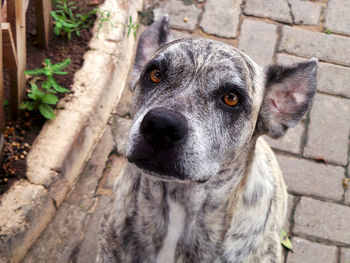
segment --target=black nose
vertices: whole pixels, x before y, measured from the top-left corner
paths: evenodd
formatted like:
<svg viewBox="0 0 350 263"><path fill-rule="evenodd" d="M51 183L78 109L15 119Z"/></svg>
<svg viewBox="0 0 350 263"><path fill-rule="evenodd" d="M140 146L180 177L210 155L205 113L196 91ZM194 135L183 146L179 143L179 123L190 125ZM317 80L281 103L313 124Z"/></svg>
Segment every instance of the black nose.
<svg viewBox="0 0 350 263"><path fill-rule="evenodd" d="M188 129L187 122L185 118L181 113L170 111L164 108L155 108L148 112L143 119L141 123L140 129L142 134L146 141L154 147L163 148L163 149L172 147L174 144L178 144L184 141L188 133Z"/></svg>

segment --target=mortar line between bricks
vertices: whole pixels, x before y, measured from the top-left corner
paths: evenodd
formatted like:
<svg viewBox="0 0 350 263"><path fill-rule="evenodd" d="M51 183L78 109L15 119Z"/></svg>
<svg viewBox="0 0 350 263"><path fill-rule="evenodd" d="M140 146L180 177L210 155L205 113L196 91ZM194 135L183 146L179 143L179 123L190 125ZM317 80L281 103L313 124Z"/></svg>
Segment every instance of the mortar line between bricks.
<svg viewBox="0 0 350 263"><path fill-rule="evenodd" d="M283 50L279 50L278 54L284 55L288 55L294 57L303 59L307 59L309 58L301 55L297 55L292 53L287 52L289 51ZM319 62L332 65L342 67L349 69L350 69L350 67L349 65L339 64L334 62L328 61L318 58L318 60ZM349 37L350 39L350 36Z"/></svg>
<svg viewBox="0 0 350 263"><path fill-rule="evenodd" d="M276 31L277 37L274 49L274 53L272 59L272 61L274 64L277 63L277 58L278 52L280 45L282 37L282 27L281 25L277 25Z"/></svg>
<svg viewBox="0 0 350 263"><path fill-rule="evenodd" d="M310 56L308 57L301 55L299 55L292 53L289 52L284 49L280 50L279 49L279 54L283 54L292 56L303 59L310 59ZM317 58L319 62L320 62L333 65L338 66L344 67L346 68L350 68L350 63L349 65L345 64L342 64L330 61L323 60L322 58Z"/></svg>
<svg viewBox="0 0 350 263"><path fill-rule="evenodd" d="M295 24L295 19L294 14L293 14L291 5L289 1L290 0L285 0L289 8L289 11L292 19L292 23Z"/></svg>
<svg viewBox="0 0 350 263"><path fill-rule="evenodd" d="M329 246L345 248L350 248L350 244L346 244L338 241L330 240L323 238L305 234L301 233L297 234L293 233L293 237L299 237L308 240L312 242L321 244Z"/></svg>
<svg viewBox="0 0 350 263"><path fill-rule="evenodd" d="M325 33L325 29L321 26L305 25L293 24L286 22L274 20L268 17L264 17L243 13L240 14L243 15L243 18L250 18L252 19L261 21L266 23L277 24L284 26L288 26L292 28L299 29L301 29L305 31L322 33L326 35L330 35L349 38L350 36L346 34L342 33L332 32L331 34L327 34ZM344 64L337 64L339 65L343 65L344 67Z"/></svg>
<svg viewBox="0 0 350 263"><path fill-rule="evenodd" d="M342 199L338 201L330 199L331 198L322 197L324 196L319 196L311 194L302 194L291 190L287 193L294 195L295 196L306 197L323 202L333 204L339 205L344 207L348 207L349 206L345 205Z"/></svg>
<svg viewBox="0 0 350 263"><path fill-rule="evenodd" d="M297 207L300 202L301 198L301 196L297 196L293 195L294 197L292 210L291 211L289 220L290 224L290 228L289 231L291 237L292 235L295 223L294 218L295 212ZM287 263L288 256L290 252L288 249L285 258L285 263Z"/></svg>
<svg viewBox="0 0 350 263"><path fill-rule="evenodd" d="M241 31L241 27L245 17L244 12L245 7L247 0L242 0L240 7L240 11L238 24L236 33L237 45L237 49L239 46Z"/></svg>
<svg viewBox="0 0 350 263"><path fill-rule="evenodd" d="M325 22L325 16L328 5L328 0L324 0L326 1L322 3L322 7L320 17L320 26L324 32L326 29L324 24Z"/></svg>
<svg viewBox="0 0 350 263"><path fill-rule="evenodd" d="M205 10L205 1L201 6L196 2L195 6L196 5L199 9L200 7L201 11L199 15L198 16L194 31L192 33L196 31L197 30L202 30L204 33L204 31L200 26L201 21Z"/></svg>
<svg viewBox="0 0 350 263"><path fill-rule="evenodd" d="M268 17L261 17L254 15L244 13L240 14L243 15L243 18L250 18L254 20L258 20L266 23L276 24L288 26L293 26L293 25L287 22L279 21L274 20Z"/></svg>
<svg viewBox="0 0 350 263"><path fill-rule="evenodd" d="M349 169L348 169L350 165L350 132L349 130L348 141L348 161L346 166L345 167L345 178L350 178L349 170L350 170L350 169ZM344 190L343 194L342 199L345 205L346 191L350 191L349 187L347 190L344 186Z"/></svg>
<svg viewBox="0 0 350 263"><path fill-rule="evenodd" d="M103 179L104 179L106 170L109 168L107 167L111 159L111 156L116 153L115 148L114 146L114 148L109 154L104 166L104 168L102 172L102 175L99 179L96 185L95 191L94 193L94 197L99 198L100 198L98 194L98 189L100 188L100 184Z"/></svg>
<svg viewBox="0 0 350 263"><path fill-rule="evenodd" d="M337 246L337 256L336 254L337 258L336 259L337 263L341 263L341 251L339 246Z"/></svg>
<svg viewBox="0 0 350 263"><path fill-rule="evenodd" d="M306 146L308 139L310 119L310 114L311 110L310 110L309 110L306 115L306 118L304 124L304 129L301 140L299 152L301 153L301 156L299 157L303 158L304 156L304 150ZM310 109L312 108L313 101L310 106Z"/></svg>
<svg viewBox="0 0 350 263"><path fill-rule="evenodd" d="M309 157L302 156L298 154L289 152L272 147L275 153L281 154L285 156L289 156L296 157L300 159L302 159L315 162L315 163L336 166L341 167L345 169L346 169L346 163L345 165L341 164L326 160L326 163L323 163L323 162L313 158Z"/></svg>
<svg viewBox="0 0 350 263"><path fill-rule="evenodd" d="M317 93L331 96L338 98L350 100L350 97L344 95L338 94L333 94L323 91L318 90Z"/></svg>

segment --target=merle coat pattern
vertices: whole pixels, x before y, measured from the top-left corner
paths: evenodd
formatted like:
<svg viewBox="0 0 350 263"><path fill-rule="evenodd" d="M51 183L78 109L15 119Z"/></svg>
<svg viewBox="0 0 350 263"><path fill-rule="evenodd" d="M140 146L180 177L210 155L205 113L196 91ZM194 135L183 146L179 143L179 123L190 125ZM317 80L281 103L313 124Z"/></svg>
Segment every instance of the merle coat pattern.
<svg viewBox="0 0 350 263"><path fill-rule="evenodd" d="M313 59L288 67L273 65L263 70L242 52L228 45L208 39L183 39L169 42L169 22L166 16L153 24L141 35L134 66L134 123L131 130L127 155L129 162L123 174L117 179L114 197L101 223L97 262L150 262L154 263L191 262L281 262L280 232L285 216L287 194L281 171L270 148L260 136L266 134L275 138L280 137L301 118L308 108L316 88L317 60ZM228 106L223 98L228 94L234 94L238 100L237 106ZM156 72L156 81L152 81L151 72Z"/></svg>

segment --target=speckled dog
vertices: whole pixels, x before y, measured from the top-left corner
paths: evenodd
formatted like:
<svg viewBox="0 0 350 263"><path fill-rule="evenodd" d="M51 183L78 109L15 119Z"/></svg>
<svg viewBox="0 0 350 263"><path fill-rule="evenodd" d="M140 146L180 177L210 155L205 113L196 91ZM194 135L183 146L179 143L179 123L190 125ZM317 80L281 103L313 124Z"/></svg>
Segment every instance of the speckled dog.
<svg viewBox="0 0 350 263"><path fill-rule="evenodd" d="M282 175L273 153L261 136L265 134L275 138L284 135L288 128L294 126L308 109L316 88L317 59L287 67L273 65L263 70L242 52L228 45L208 39L183 39L168 43L169 22L166 16L147 29L142 35L138 46L134 69L135 82L134 113L134 123L130 133L130 140L127 152L129 163L123 174L117 179L114 198L101 224L97 262L144 262L161 263L184 262L192 263L201 262L253 262L260 263L281 261L280 231L284 220L286 207L286 190Z"/></svg>

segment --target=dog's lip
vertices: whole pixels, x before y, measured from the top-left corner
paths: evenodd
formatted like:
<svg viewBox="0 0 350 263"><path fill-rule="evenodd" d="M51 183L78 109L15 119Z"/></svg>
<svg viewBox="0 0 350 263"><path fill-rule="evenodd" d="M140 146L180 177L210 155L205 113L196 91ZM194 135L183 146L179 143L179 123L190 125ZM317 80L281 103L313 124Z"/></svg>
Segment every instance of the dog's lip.
<svg viewBox="0 0 350 263"><path fill-rule="evenodd" d="M143 159L141 158L139 159L128 156L127 158L129 162L134 164L146 174L155 178L157 178L168 182L175 181L183 183L190 182L195 183L202 184L208 181L209 180L198 180L184 179L180 179L180 177L186 178L187 176L184 175L178 176L169 175L157 172L155 168L158 166L158 162L147 159Z"/></svg>

